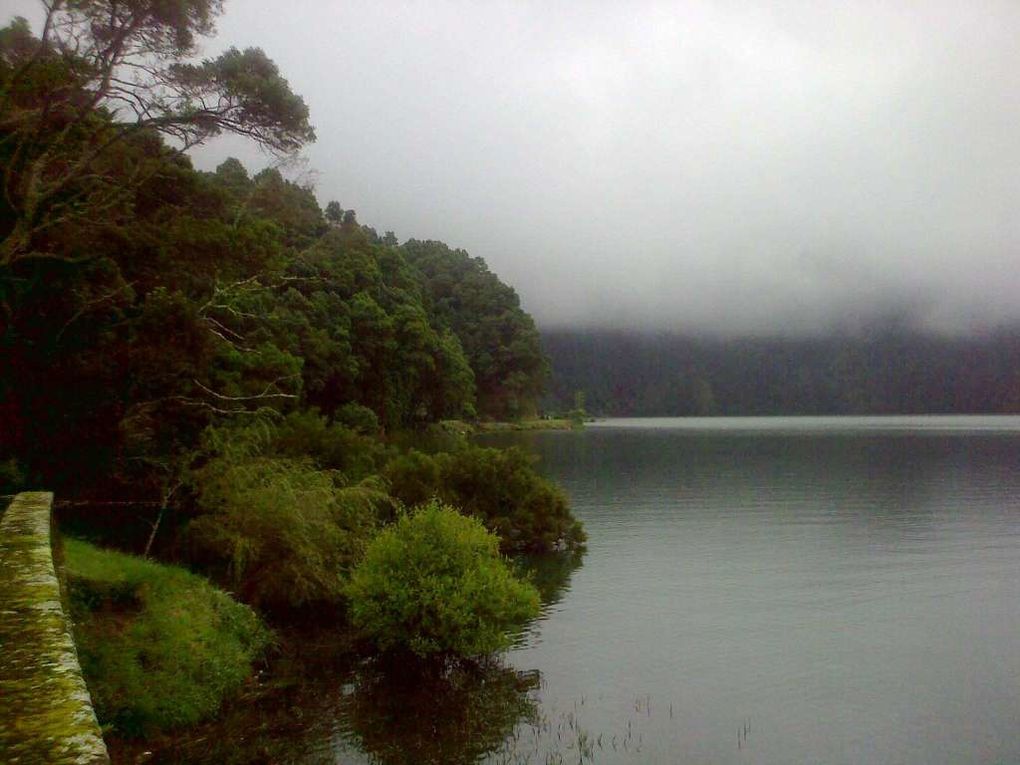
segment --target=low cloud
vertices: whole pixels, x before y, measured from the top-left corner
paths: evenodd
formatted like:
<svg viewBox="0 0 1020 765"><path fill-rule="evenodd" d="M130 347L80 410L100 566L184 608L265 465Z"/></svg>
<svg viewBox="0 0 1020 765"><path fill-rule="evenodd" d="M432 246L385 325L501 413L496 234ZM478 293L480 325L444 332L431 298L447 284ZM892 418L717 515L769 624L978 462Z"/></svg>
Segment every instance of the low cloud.
<svg viewBox="0 0 1020 765"><path fill-rule="evenodd" d="M782 0L776 3L537 2L431 3L294 1L287 4L233 1L208 52L230 45L262 46L309 103L320 140L307 152L321 198L356 208L364 222L406 237L441 239L478 255L520 292L525 306L544 325L620 326L729 333L810 332L892 318L945 331L973 331L1020 318L1020 213L1020 45L1020 3L988 0L911 3ZM266 161L248 147L226 142L205 149L196 160L206 168L232 153L255 167Z"/></svg>

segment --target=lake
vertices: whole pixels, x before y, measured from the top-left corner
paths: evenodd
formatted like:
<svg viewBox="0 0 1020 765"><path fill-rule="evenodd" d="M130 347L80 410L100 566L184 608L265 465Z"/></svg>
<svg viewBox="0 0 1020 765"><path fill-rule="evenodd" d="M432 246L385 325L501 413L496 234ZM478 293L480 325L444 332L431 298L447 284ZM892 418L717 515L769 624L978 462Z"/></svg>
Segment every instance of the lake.
<svg viewBox="0 0 1020 765"><path fill-rule="evenodd" d="M1020 753L1020 417L898 417L616 420L597 424L580 433L546 433L517 438L541 457L545 472L565 487L590 536L589 550L566 591L533 629L528 644L512 655L513 665L541 671L543 713L554 718L584 699L579 723L595 734L640 737L641 754L600 753L595 762L706 763L750 762L903 763L1018 762Z"/></svg>
<svg viewBox="0 0 1020 765"><path fill-rule="evenodd" d="M884 418L645 419L600 421L582 431L499 434L486 440L523 445L540 457L542 470L564 488L589 535L589 549L581 561L546 561L535 574L547 600L541 618L531 624L502 664L425 684L374 668L323 670L281 692L278 710L248 729L284 744L273 762L714 763L1020 763L1020 417L890 417Z"/></svg>

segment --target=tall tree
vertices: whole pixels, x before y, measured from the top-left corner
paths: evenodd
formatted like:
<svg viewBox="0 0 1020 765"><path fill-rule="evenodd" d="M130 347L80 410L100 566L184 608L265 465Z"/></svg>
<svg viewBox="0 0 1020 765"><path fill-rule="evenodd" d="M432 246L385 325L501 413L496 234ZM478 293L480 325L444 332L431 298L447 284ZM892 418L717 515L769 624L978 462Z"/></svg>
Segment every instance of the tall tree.
<svg viewBox="0 0 1020 765"><path fill-rule="evenodd" d="M17 19L0 34L0 158L4 167L4 191L0 221L0 266L9 267L22 259L67 257L49 241L53 229L65 223L103 222L118 209L149 168L138 164L130 176L118 171L109 158L126 141L149 132L170 138L176 151L184 151L224 132L246 135L273 152L290 154L315 137L304 101L293 93L273 62L259 49L230 49L216 58L193 63L198 38L210 35L223 3L219 0L52 0L44 2L45 18L40 38L33 38L24 19Z"/></svg>

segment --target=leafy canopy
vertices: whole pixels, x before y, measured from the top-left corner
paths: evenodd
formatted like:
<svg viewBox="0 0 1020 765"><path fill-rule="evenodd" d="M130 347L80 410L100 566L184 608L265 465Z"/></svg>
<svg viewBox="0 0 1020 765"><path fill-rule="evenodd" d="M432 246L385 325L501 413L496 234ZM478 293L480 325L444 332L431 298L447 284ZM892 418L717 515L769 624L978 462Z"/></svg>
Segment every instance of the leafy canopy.
<svg viewBox="0 0 1020 765"><path fill-rule="evenodd" d="M49 240L55 226L107 218L155 168L137 165L127 174L114 159L125 144L147 135L168 137L180 153L224 132L247 136L274 153L290 155L315 138L304 101L293 92L272 61L260 49L230 49L216 58L192 64L198 38L210 35L223 6L219 0L53 0L44 4L45 19L40 38L33 38L24 19L16 19L0 33L0 154L4 167L3 223L0 227L0 266L9 266L25 258L58 257Z"/></svg>
<svg viewBox="0 0 1020 765"><path fill-rule="evenodd" d="M495 419L514 419L535 414L548 374L548 364L540 346L538 332L530 315L522 310L516 292L491 272L483 259L469 256L464 250L450 248L442 242L411 240L399 247L405 259L419 274L432 313L436 320L449 326L459 339L475 376L479 415Z"/></svg>

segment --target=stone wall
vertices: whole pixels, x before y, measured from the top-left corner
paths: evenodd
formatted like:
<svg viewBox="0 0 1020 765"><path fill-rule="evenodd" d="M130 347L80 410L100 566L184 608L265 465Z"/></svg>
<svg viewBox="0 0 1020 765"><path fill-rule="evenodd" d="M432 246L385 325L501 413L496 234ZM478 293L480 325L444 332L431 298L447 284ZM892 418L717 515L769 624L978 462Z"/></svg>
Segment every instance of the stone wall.
<svg viewBox="0 0 1020 765"><path fill-rule="evenodd" d="M0 762L24 765L51 764L106 765L109 759L79 665L69 620L62 605L59 581L55 570L51 540L52 493L33 492L18 494L0 518Z"/></svg>

